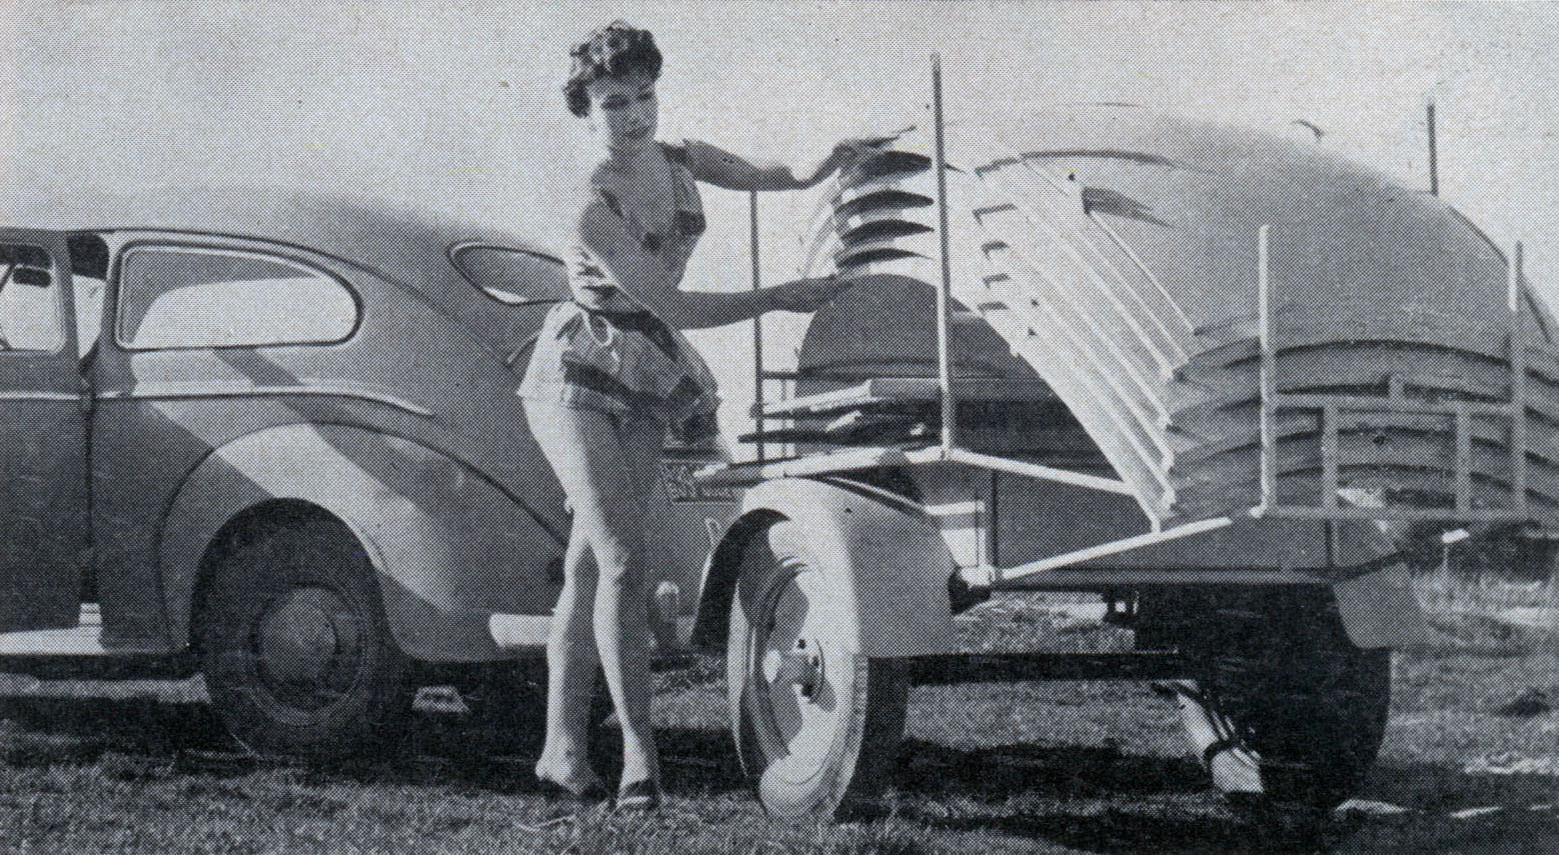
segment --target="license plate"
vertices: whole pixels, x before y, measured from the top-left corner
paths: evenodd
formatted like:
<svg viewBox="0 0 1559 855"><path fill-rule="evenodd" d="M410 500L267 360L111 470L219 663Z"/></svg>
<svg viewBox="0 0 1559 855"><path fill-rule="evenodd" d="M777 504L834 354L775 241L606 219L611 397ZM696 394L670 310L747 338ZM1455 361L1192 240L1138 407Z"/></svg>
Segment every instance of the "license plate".
<svg viewBox="0 0 1559 855"><path fill-rule="evenodd" d="M702 484L694 477L694 473L707 466L714 461L700 460L663 460L664 480L668 496L672 502L685 503L733 503L739 500L736 488L725 486L709 486Z"/></svg>

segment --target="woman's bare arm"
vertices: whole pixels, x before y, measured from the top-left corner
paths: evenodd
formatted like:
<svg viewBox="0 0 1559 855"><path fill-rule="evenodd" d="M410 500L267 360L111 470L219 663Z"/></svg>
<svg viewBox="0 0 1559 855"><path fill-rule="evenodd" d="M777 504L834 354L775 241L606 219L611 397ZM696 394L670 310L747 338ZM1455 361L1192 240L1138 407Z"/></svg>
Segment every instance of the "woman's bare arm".
<svg viewBox="0 0 1559 855"><path fill-rule="evenodd" d="M691 292L680 289L680 280L657 259L639 249L623 220L598 203L586 207L580 221L579 236L581 245L601 264L613 284L669 325L681 329L715 327L747 320L777 309L806 312L813 311L849 284L836 279L803 279L753 291L729 292Z"/></svg>
<svg viewBox="0 0 1559 855"><path fill-rule="evenodd" d="M773 162L746 158L705 142L690 140L686 142L688 166L696 179L722 188L740 191L778 191L803 189L815 186L839 169L860 157L860 144L854 141L841 142L822 160L803 176L797 176L790 166Z"/></svg>

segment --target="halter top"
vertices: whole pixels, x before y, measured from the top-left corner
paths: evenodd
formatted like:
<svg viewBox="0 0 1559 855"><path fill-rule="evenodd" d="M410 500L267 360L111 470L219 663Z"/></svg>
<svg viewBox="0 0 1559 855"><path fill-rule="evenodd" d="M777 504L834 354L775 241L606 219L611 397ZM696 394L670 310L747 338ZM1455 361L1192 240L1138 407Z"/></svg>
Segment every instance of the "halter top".
<svg viewBox="0 0 1559 855"><path fill-rule="evenodd" d="M531 400L555 400L569 405L614 412L641 412L656 416L682 441L695 441L714 433L714 412L719 402L715 381L705 362L682 334L645 309L605 310L567 301L553 308L545 320L518 395ZM603 166L592 178L593 197L588 204L602 206L625 226L624 233L635 245L612 248L617 252L633 252L638 263L662 264L679 279L706 224L695 180L687 164L687 148L660 144L673 170L674 204L668 227L658 231L646 228L620 201L627 176ZM605 265L580 243L570 253L569 276L595 285L614 285ZM631 298L631 287L622 296Z"/></svg>
<svg viewBox="0 0 1559 855"><path fill-rule="evenodd" d="M644 253L658 259L670 269L680 272L706 228L706 221L695 179L688 165L688 144L677 146L660 143L661 151L670 165L673 182L672 212L669 223L659 231L648 227L620 201L628 195L628 184L634 179L604 163L592 176L593 204L601 204L624 224L628 233Z"/></svg>

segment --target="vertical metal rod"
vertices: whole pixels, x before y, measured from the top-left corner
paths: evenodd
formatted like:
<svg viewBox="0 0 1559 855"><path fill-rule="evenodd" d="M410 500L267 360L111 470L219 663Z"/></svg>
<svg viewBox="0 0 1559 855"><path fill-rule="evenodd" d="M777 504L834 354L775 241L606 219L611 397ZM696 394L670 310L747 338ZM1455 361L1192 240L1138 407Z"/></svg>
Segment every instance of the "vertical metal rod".
<svg viewBox="0 0 1559 855"><path fill-rule="evenodd" d="M941 277L937 294L937 334L939 383L941 396L941 444L944 449L953 448L956 438L956 416L957 402L954 398L951 355L951 274L948 202L947 193L942 80L940 54L932 54L933 115L938 212L938 227Z"/></svg>
<svg viewBox="0 0 1559 855"><path fill-rule="evenodd" d="M1524 247L1521 242L1516 242L1509 266L1509 303L1510 331L1509 340L1511 371L1511 458L1514 507L1518 514L1525 516L1527 505L1527 456L1526 452L1527 432L1527 348L1524 311L1525 303L1523 287Z"/></svg>
<svg viewBox="0 0 1559 855"><path fill-rule="evenodd" d="M1471 419L1470 414L1464 402L1455 402L1455 465L1454 469L1455 487L1455 509L1460 512L1472 509L1471 454Z"/></svg>
<svg viewBox="0 0 1559 855"><path fill-rule="evenodd" d="M1321 410L1322 434L1322 473L1321 486L1323 493L1319 500L1322 508L1335 509L1338 505L1339 469L1339 427L1340 415L1339 408L1335 406L1323 406Z"/></svg>
<svg viewBox="0 0 1559 855"><path fill-rule="evenodd" d="M766 445L762 437L766 422L763 414L765 377L764 372L762 317L760 313L753 318L753 331L754 397L756 405L755 428L759 435L756 445L756 454L759 462L766 461ZM758 194L754 191L749 194L751 285L753 292L762 288L761 278Z"/></svg>
<svg viewBox="0 0 1559 855"><path fill-rule="evenodd" d="M1438 196L1439 189L1437 139L1436 133L1435 102L1431 99L1426 104L1430 190L1431 194Z"/></svg>
<svg viewBox="0 0 1559 855"><path fill-rule="evenodd" d="M1272 327L1271 292L1269 268L1269 239L1270 225L1261 225L1258 234L1258 326L1260 350L1260 416L1261 464L1260 468L1261 500L1263 508L1272 508L1278 504L1276 467L1277 461L1275 414L1276 383L1275 378L1275 346Z"/></svg>

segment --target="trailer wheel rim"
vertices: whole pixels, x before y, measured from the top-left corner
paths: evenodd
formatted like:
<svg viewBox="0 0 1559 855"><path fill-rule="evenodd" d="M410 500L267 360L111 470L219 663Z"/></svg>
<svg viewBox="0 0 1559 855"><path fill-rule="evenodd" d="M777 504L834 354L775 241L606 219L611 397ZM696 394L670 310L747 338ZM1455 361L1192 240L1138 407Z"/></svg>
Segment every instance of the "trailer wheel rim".
<svg viewBox="0 0 1559 855"><path fill-rule="evenodd" d="M850 672L839 667L840 657L827 583L822 574L804 565L780 577L762 600L753 660L756 681L758 735L771 762L765 774L793 783L805 782L827 771L832 761L835 738L852 712L837 682Z"/></svg>

